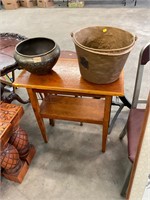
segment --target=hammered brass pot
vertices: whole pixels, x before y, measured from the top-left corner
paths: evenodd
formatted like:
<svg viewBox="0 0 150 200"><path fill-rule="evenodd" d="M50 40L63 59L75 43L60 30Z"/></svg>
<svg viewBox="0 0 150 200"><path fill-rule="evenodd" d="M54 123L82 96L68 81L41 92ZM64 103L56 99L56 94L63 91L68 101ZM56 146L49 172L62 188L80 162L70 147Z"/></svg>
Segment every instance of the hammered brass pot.
<svg viewBox="0 0 150 200"><path fill-rule="evenodd" d="M49 38L39 37L35 38L31 38L23 41L17 44L15 48L15 52L14 57L20 67L25 69L30 72L34 74L43 75L50 73L52 68L53 68L57 61L60 55L60 49L58 45L57 45L55 41Z"/></svg>

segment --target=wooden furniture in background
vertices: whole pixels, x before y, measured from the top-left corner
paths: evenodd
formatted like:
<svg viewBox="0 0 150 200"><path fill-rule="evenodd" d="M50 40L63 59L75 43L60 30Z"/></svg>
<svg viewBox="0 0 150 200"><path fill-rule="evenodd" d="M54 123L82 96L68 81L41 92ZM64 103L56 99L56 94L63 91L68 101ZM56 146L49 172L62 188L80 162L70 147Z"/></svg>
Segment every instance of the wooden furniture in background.
<svg viewBox="0 0 150 200"><path fill-rule="evenodd" d="M28 135L26 131L20 128L19 123L22 116L24 112L22 107L17 105L12 104L8 104L1 101L0 104L0 148L1 146L0 153L0 163L2 176L3 176L8 179L16 182L21 183L25 175L34 156L35 152L35 150L34 146L29 143L28 139Z"/></svg>
<svg viewBox="0 0 150 200"><path fill-rule="evenodd" d="M72 57L72 53L62 52L63 56L61 56L56 64L50 74L46 75L38 75L32 74L24 70L15 81L13 84L16 87L21 87L26 88L32 105L33 110L42 134L44 141L48 143L48 140L44 123L43 118L55 119L59 119L100 124L103 126L102 137L102 152L105 152L107 139L110 116L112 99L112 96L124 96L124 77L122 72L118 80L113 83L104 85L100 85L91 83L84 80L81 76L79 70L78 62L76 58ZM37 97L37 93L44 93L45 97L40 106ZM102 97L104 98L96 99L92 97ZM82 98L79 97L82 96Z"/></svg>
<svg viewBox="0 0 150 200"><path fill-rule="evenodd" d="M133 193L136 193L137 193L136 186L138 178L140 180L139 185L140 183L140 188L145 188L145 185L141 185L141 181L142 182L144 181L139 178L143 177L143 179L148 177L146 177L149 173L149 149L150 151L149 143L147 139L149 138L148 135L149 135L150 113L150 93L149 93L145 110L144 115L144 117L141 129L140 128L140 132L135 134L137 138L134 144L133 141L131 145L130 143L130 150L132 147L132 162L133 160L132 168L130 174L129 184L128 187L126 197L126 199L134 199L131 197L135 195L133 194L132 193L132 188L133 186L135 187L134 189L135 191ZM145 157L146 162L142 162ZM137 195L137 199L139 196L140 195ZM143 159L141 158L144 157ZM130 137L129 139L131 139ZM131 143L131 141L129 142Z"/></svg>
<svg viewBox="0 0 150 200"><path fill-rule="evenodd" d="M123 187L121 193L122 196L125 196L126 194L130 179L130 175L132 168L132 166L135 161L137 152L139 151L138 146L141 135L141 129L143 125L144 122L145 124L145 120L144 118L145 114L146 104L148 104L146 97L141 97L140 92L141 90L142 92L142 81L144 78L144 71L146 66L148 67L147 63L150 61L150 43L148 43L141 49L139 57L138 66L136 75L136 79L134 89L133 97L132 102L131 109L129 113L128 119L124 128L122 131L122 132L119 137L122 140L126 133L127 133L128 145L128 157L131 162L131 164L129 167L127 175L124 181Z"/></svg>
<svg viewBox="0 0 150 200"><path fill-rule="evenodd" d="M12 86L12 83L15 79L15 71L16 69L20 69L14 58L15 46L20 42L28 38L15 33L0 33L0 84L1 94L1 98L3 102L10 103L14 100L16 100L22 103L27 103L30 101L25 101L20 98L15 92L15 90L13 87L13 92L12 92L7 96L6 96L3 94L5 90L5 86Z"/></svg>

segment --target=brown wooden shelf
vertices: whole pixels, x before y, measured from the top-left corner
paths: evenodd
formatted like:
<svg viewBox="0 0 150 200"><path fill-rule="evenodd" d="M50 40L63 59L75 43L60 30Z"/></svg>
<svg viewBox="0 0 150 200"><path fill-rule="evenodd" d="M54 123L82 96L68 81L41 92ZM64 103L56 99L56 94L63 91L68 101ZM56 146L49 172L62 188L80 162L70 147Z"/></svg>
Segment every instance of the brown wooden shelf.
<svg viewBox="0 0 150 200"><path fill-rule="evenodd" d="M86 98L76 97L64 96L52 95L48 95L42 102L40 106L40 113L43 118L55 119L59 119L71 121L86 122L88 123L101 124L103 123L105 101L100 99Z"/></svg>

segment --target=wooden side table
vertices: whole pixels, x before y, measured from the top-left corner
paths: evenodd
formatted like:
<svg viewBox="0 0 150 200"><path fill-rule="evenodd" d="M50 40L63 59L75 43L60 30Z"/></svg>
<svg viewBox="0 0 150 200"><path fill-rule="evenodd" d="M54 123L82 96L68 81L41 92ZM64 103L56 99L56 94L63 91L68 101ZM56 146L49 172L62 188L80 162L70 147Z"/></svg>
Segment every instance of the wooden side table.
<svg viewBox="0 0 150 200"><path fill-rule="evenodd" d="M106 144L111 110L112 96L124 96L124 77L122 72L118 80L113 83L100 85L91 83L86 81L82 78L80 74L79 69L77 58L73 56L74 52L62 52L63 56L61 56L56 64L50 74L46 75L38 75L32 74L24 70L15 81L13 84L16 87L21 87L26 88L31 101L32 107L40 129L45 142L48 142L48 140L44 123L43 118L54 119L59 119L75 121L99 124L103 125L102 138L102 152L105 152L106 148ZM39 104L36 93L40 93L44 93L45 97L41 104ZM99 99L91 98L89 97L104 97ZM82 98L78 98L78 96L82 96Z"/></svg>
<svg viewBox="0 0 150 200"><path fill-rule="evenodd" d="M8 104L1 101L0 104L0 148L1 146L0 153L0 165L2 169L1 171L3 176L8 179L16 182L21 183L26 173L33 158L35 153L35 149L33 145L29 143L28 139L28 135L26 131L20 128L19 123L22 116L24 112L22 107L17 105L12 104Z"/></svg>

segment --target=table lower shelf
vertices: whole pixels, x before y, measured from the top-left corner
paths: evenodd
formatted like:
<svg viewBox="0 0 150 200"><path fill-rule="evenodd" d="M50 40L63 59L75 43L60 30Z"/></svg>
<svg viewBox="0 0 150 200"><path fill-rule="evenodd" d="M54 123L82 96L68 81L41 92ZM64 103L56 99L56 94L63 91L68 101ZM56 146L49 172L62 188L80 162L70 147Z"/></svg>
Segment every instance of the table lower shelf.
<svg viewBox="0 0 150 200"><path fill-rule="evenodd" d="M58 119L72 121L84 122L98 124L103 124L104 112L105 100L100 99L86 98L66 96L52 95L48 95L42 102L40 106L40 113L43 118L56 119Z"/></svg>

